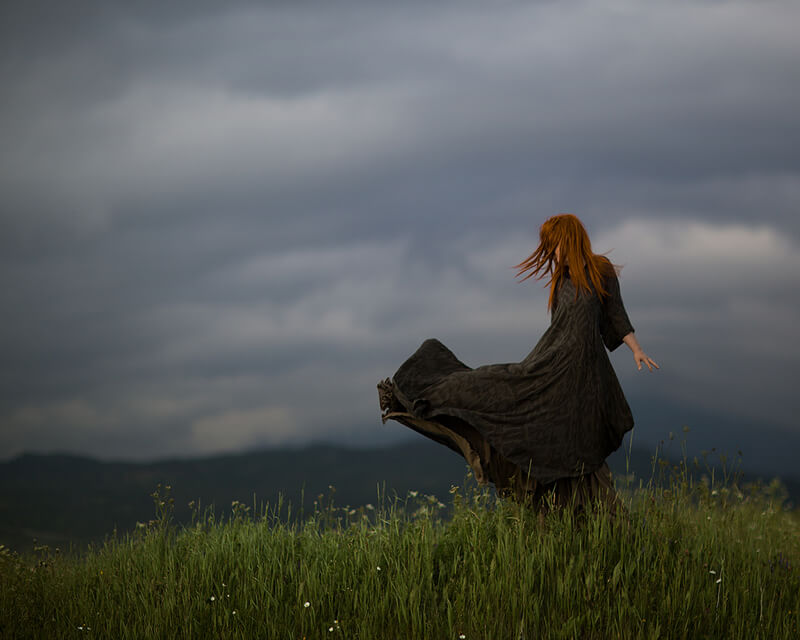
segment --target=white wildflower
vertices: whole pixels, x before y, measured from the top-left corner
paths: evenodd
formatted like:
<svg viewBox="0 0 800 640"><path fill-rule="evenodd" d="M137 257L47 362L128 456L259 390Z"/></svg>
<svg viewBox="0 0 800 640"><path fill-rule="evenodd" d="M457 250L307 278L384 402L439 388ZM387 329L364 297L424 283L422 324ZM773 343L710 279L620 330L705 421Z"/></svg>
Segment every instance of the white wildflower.
<svg viewBox="0 0 800 640"><path fill-rule="evenodd" d="M414 490L413 491L409 491L409 495L412 497L417 497L418 495L418 491Z"/></svg>
<svg viewBox="0 0 800 640"><path fill-rule="evenodd" d="M310 602L308 601L306 601L303 606L306 608L310 607Z"/></svg>
<svg viewBox="0 0 800 640"><path fill-rule="evenodd" d="M380 566L377 566L377 571L381 572L380 571L382 570Z"/></svg>
<svg viewBox="0 0 800 640"><path fill-rule="evenodd" d="M328 631L331 632L333 632L334 628L332 625L331 627L329 627Z"/></svg>

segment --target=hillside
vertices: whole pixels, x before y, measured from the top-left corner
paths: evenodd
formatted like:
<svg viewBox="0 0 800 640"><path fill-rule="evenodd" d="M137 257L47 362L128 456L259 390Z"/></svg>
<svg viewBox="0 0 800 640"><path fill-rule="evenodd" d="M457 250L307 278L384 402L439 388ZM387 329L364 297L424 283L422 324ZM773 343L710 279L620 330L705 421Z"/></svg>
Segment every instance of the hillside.
<svg viewBox="0 0 800 640"><path fill-rule="evenodd" d="M395 493L403 497L410 490L445 498L452 484L462 484L468 469L462 458L435 443L420 441L379 449L352 449L320 444L300 449L279 449L187 460L166 460L149 463L109 462L68 455L23 455L0 466L0 543L17 550L31 549L35 541L52 547L84 549L89 542L99 541L115 530L125 532L153 517L153 501L150 495L159 483L172 486L177 522L188 522L191 516L189 501L196 501L202 509L213 504L218 515L227 514L234 499L249 505L276 504L279 494L292 503L295 513L300 509L302 495L303 508L307 513L321 493L327 502L333 485L335 504L356 506L377 502L379 486L389 498ZM651 477L653 452L633 449L628 463L625 451L618 451L609 460L620 485L627 470L645 482ZM795 502L800 494L800 482L791 478L782 479Z"/></svg>

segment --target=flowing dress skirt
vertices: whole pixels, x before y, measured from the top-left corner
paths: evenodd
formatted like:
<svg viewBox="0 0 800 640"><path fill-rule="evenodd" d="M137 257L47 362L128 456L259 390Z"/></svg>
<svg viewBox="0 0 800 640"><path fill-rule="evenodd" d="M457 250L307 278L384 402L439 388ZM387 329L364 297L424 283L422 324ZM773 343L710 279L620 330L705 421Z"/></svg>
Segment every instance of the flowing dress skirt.
<svg viewBox="0 0 800 640"><path fill-rule="evenodd" d="M562 508L570 508L577 512L600 506L612 514L618 514L623 508L615 491L611 472L605 462L596 470L575 476L568 476L548 482L542 482L500 454L477 430L458 418L442 417L435 421L420 419L404 411L390 400L394 391L388 379L378 384L381 406L387 410L382 416L383 423L390 419L398 422L460 454L467 462L478 484L482 485L493 484L499 496L532 506L543 513Z"/></svg>

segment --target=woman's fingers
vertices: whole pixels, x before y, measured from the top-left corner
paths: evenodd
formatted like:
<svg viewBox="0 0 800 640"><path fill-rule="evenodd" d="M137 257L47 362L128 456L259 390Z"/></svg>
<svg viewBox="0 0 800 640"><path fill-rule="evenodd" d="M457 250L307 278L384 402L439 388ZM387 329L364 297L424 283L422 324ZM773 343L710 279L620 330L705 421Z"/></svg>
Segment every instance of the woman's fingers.
<svg viewBox="0 0 800 640"><path fill-rule="evenodd" d="M657 369L661 368L656 364L656 362L646 355L642 355L641 357L636 359L637 360L638 370L641 370L642 366L642 361L648 368L648 370L652 372L654 367Z"/></svg>

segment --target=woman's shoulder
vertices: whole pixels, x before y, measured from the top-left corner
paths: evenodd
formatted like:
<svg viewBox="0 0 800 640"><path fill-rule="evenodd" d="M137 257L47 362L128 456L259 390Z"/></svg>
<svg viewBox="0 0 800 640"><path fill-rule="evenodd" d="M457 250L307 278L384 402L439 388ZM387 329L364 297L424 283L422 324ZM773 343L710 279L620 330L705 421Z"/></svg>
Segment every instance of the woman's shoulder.
<svg viewBox="0 0 800 640"><path fill-rule="evenodd" d="M609 258L603 255L594 255L594 263L600 275L605 281L617 279L620 271L620 267L611 262Z"/></svg>
<svg viewBox="0 0 800 640"><path fill-rule="evenodd" d="M613 264L607 256L599 254L594 254L593 257L594 262L598 269L602 272L612 272L616 269Z"/></svg>

